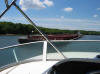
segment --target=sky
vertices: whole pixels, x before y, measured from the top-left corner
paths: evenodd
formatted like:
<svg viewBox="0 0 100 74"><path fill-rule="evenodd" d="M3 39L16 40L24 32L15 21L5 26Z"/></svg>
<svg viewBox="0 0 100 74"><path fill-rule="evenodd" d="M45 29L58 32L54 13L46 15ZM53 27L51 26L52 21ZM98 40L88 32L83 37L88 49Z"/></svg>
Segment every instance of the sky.
<svg viewBox="0 0 100 74"><path fill-rule="evenodd" d="M79 30L96 31L100 31L100 0L17 0L17 2L16 2L23 11L31 18L34 23L36 23L37 26L45 27L49 28L53 28L69 30ZM17 23L25 23L25 24L29 23L21 14L14 6L0 19L0 21L9 21ZM2 11L6 8L4 2L4 0L0 0L0 15ZM9 3L10 4L12 2L9 2ZM7 0L10 1L11 1L12 0Z"/></svg>

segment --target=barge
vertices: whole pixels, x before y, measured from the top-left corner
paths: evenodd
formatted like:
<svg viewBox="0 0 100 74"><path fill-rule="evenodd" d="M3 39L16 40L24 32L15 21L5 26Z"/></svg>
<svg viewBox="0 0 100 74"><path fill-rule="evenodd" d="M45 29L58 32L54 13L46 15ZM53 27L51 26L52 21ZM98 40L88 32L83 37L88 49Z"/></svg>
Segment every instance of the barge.
<svg viewBox="0 0 100 74"><path fill-rule="evenodd" d="M77 39L81 36L77 34L63 34L55 35L51 34L53 35L47 35L48 39L51 40L64 40ZM19 43L24 43L38 41L43 41L46 40L42 37L44 36L38 35L33 35L31 36L29 35L25 38L20 38L18 39Z"/></svg>

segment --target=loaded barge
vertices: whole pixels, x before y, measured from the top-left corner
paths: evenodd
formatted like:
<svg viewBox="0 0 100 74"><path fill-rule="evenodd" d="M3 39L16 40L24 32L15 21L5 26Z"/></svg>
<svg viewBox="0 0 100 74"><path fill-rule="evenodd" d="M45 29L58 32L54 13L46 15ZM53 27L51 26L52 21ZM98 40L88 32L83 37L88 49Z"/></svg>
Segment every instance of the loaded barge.
<svg viewBox="0 0 100 74"><path fill-rule="evenodd" d="M65 40L76 39L80 38L80 35L76 34L63 34L55 35L51 34L53 35L47 35L48 39L51 40ZM42 37L44 36L38 35L29 35L25 38L20 38L18 39L19 43L24 43L38 41L42 41L46 40Z"/></svg>

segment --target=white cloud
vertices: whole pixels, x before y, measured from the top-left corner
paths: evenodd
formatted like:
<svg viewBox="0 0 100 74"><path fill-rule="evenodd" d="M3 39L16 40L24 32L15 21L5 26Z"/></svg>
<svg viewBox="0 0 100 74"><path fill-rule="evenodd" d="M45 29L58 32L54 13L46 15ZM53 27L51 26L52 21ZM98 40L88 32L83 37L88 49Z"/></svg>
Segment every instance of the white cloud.
<svg viewBox="0 0 100 74"><path fill-rule="evenodd" d="M100 10L100 8L97 8L97 10Z"/></svg>
<svg viewBox="0 0 100 74"><path fill-rule="evenodd" d="M19 4L20 4L23 10L26 10L30 8L41 10L40 9L46 8L46 6L52 6L53 5L53 1L47 0L39 1L41 0L20 0Z"/></svg>
<svg viewBox="0 0 100 74"><path fill-rule="evenodd" d="M18 16L20 17L9 17L5 16L3 17L2 17L0 21L7 21L17 23L27 23L27 20L23 17Z"/></svg>
<svg viewBox="0 0 100 74"><path fill-rule="evenodd" d="M64 11L68 12L72 12L73 10L73 8L69 7L65 8L64 7Z"/></svg>
<svg viewBox="0 0 100 74"><path fill-rule="evenodd" d="M63 18L63 21L62 19L58 17L59 18L34 18L33 20L36 22L38 22L38 25L43 27L52 28L65 29L78 30L85 30L96 31L100 31L100 21L95 20L83 19L75 19Z"/></svg>
<svg viewBox="0 0 100 74"><path fill-rule="evenodd" d="M99 16L96 14L94 14L93 17L96 18Z"/></svg>
<svg viewBox="0 0 100 74"><path fill-rule="evenodd" d="M53 6L53 2L48 0L45 0L44 3L45 4L48 6Z"/></svg>

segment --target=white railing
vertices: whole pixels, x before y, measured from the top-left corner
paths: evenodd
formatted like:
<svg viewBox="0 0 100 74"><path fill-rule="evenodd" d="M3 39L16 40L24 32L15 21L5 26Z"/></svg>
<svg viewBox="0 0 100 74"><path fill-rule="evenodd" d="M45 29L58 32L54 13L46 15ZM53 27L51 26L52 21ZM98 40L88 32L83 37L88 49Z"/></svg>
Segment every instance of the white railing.
<svg viewBox="0 0 100 74"><path fill-rule="evenodd" d="M100 42L100 40L51 40L51 42ZM14 45L9 46L1 48L0 49L1 50L13 47L21 46L30 44L35 43L44 42L46 41L35 41L37 42L32 42L20 44Z"/></svg>
<svg viewBox="0 0 100 74"><path fill-rule="evenodd" d="M1 50L13 47L21 46L30 44L35 43L44 42L42 41L35 41L37 42L32 42L20 44L14 45L9 46L1 48L0 49Z"/></svg>

